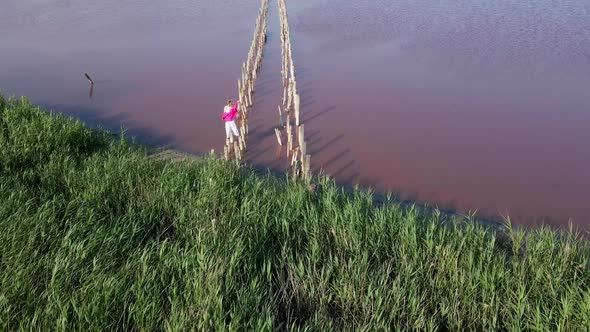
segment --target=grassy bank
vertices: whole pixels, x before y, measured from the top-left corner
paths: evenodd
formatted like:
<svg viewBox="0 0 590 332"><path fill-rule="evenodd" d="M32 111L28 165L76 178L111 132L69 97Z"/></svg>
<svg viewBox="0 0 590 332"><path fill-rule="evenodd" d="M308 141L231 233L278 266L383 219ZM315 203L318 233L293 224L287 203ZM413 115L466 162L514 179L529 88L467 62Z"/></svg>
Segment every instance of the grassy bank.
<svg viewBox="0 0 590 332"><path fill-rule="evenodd" d="M369 194L358 191L348 196L326 178L321 180L317 190L311 192L305 185L259 174L213 158L173 163L150 158L147 151L122 139L113 140L109 134L90 130L78 122L41 111L24 100L0 101L0 330L65 330L133 329L142 330L309 329L314 330L357 329L484 330L590 330L590 245L574 236L543 229L525 234L517 231L498 236L472 223L445 222L437 213L426 214L393 203L376 207Z"/></svg>

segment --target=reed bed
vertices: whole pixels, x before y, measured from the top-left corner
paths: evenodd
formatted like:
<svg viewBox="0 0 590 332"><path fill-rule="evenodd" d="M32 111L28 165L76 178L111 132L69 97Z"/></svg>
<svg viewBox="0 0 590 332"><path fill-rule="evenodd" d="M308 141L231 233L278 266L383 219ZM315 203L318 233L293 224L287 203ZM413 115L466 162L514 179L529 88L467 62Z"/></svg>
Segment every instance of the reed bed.
<svg viewBox="0 0 590 332"><path fill-rule="evenodd" d="M590 331L590 245L577 235L542 228L526 233L516 230L494 231L460 219L391 202L376 205L370 192L357 190L348 195L328 178L319 177L316 190L310 191L303 181L293 181L288 173L283 178L258 174L249 168L212 157L175 162L150 158L148 150L121 136L117 139L105 132L90 130L78 121L42 111L25 100L0 100L0 331L143 330L147 331L222 330L467 330L521 330Z"/></svg>
<svg viewBox="0 0 590 332"><path fill-rule="evenodd" d="M267 18L268 14L269 0L262 0L255 26L254 34L248 54L247 59L242 65L242 71L241 76L238 80L239 111L238 124L241 134L238 141L234 142L233 135L226 139L226 143L224 149L224 154L226 161L233 158L238 162L244 159L247 148L247 137L249 129L248 122L248 116L253 107L254 93L254 89L259 71L261 67L264 49L267 39Z"/></svg>

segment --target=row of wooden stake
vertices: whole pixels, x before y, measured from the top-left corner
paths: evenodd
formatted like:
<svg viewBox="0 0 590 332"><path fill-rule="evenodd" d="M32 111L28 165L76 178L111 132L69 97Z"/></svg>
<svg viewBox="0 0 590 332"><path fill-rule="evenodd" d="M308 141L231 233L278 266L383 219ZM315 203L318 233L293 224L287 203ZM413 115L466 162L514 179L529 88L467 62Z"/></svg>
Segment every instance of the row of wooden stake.
<svg viewBox="0 0 590 332"><path fill-rule="evenodd" d="M311 179L311 155L307 154L307 144L305 140L305 135L304 126L300 121L300 97L297 91L297 86L292 51L286 3L286 0L278 0L281 31L280 37L282 50L282 72L283 92L282 105L278 106L279 118L279 127L275 129L278 144L282 146L282 130L285 129L287 140L287 156L290 161L294 177L298 178L302 178L308 181ZM295 126L292 125L292 116L294 121ZM296 134L297 140L293 140Z"/></svg>
<svg viewBox="0 0 590 332"><path fill-rule="evenodd" d="M256 24L253 38L246 62L242 63L242 71L241 76L238 80L239 115L237 120L240 131L240 138L235 142L233 135L226 139L226 143L224 149L224 156L226 160L234 159L240 162L245 156L247 147L248 119L249 112L252 110L254 93L254 88L258 74L260 70L262 61L264 47L267 40L267 20L269 0L262 0Z"/></svg>

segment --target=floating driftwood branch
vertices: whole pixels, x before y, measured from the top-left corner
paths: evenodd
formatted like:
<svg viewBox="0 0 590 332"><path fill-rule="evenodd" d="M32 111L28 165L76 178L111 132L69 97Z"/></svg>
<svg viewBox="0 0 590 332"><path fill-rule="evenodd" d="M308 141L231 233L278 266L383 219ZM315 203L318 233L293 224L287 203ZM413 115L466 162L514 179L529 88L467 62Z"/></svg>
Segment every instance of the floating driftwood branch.
<svg viewBox="0 0 590 332"><path fill-rule="evenodd" d="M90 77L88 73L84 73L84 75L86 78L90 83L91 84L92 84L93 86L94 82L91 77Z"/></svg>

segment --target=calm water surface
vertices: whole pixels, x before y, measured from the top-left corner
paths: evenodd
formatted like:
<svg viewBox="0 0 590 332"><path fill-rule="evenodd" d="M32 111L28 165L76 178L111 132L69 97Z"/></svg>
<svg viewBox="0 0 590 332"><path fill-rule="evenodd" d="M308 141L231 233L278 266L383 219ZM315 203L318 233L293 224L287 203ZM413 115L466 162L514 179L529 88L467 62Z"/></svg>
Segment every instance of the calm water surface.
<svg viewBox="0 0 590 332"><path fill-rule="evenodd" d="M315 170L323 169L343 183L358 183L383 191L396 191L402 198L428 202L443 208L495 217L509 215L515 223L531 226L539 224L566 225L569 221L588 229L590 216L590 1L377 0L367 1L339 0L289 1L289 11L304 123ZM179 0L171 2L120 1L108 0L86 3L69 0L3 0L0 16L0 89L10 94L30 96L37 103L115 130L123 125L145 141L169 145L195 153L222 148L224 132L219 113L225 99L233 96L241 64L248 50L259 1L231 1ZM250 161L275 168L285 167L271 128L278 123L276 108L280 100L280 51L276 2L271 0L269 41L256 94L256 107L251 120ZM91 100L82 72L89 72L97 82Z"/></svg>

